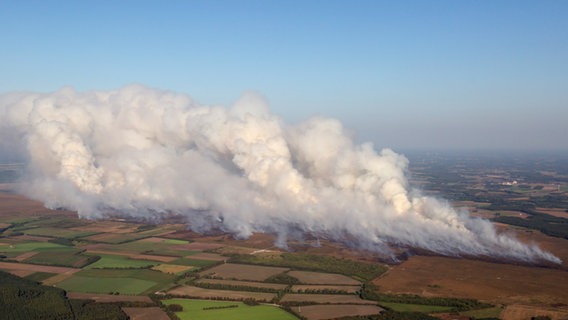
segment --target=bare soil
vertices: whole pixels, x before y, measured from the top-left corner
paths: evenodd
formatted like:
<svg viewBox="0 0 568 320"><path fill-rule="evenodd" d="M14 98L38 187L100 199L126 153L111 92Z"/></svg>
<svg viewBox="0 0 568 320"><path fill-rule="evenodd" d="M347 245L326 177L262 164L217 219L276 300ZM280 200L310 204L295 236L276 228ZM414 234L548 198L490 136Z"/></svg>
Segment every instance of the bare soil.
<svg viewBox="0 0 568 320"><path fill-rule="evenodd" d="M308 284L320 284L343 285L360 285L360 282L346 276L338 274L322 273L318 272L298 271L291 271L287 273L293 277L297 278L301 283Z"/></svg>
<svg viewBox="0 0 568 320"><path fill-rule="evenodd" d="M293 307L292 310L296 313L310 320L314 320L333 319L348 316L363 316L379 314L383 309L377 306L365 305L311 305L309 306Z"/></svg>
<svg viewBox="0 0 568 320"><path fill-rule="evenodd" d="M129 316L131 320L171 320L168 316L161 308L157 307L139 308L126 307L121 309Z"/></svg>
<svg viewBox="0 0 568 320"><path fill-rule="evenodd" d="M283 290L288 286L284 284L278 284L258 282L246 281L229 280L215 279L199 279L197 283L204 283L215 284L235 286L247 287L251 287L267 289Z"/></svg>
<svg viewBox="0 0 568 320"><path fill-rule="evenodd" d="M279 302L310 302L326 304L365 304L376 305L377 301L363 300L359 296L353 295L327 294L295 294L286 294Z"/></svg>
<svg viewBox="0 0 568 320"><path fill-rule="evenodd" d="M223 279L238 280L263 281L271 276L290 270L288 268L270 267L251 265L235 264L225 263L211 268L200 273L201 276L207 276L215 278L221 278Z"/></svg>

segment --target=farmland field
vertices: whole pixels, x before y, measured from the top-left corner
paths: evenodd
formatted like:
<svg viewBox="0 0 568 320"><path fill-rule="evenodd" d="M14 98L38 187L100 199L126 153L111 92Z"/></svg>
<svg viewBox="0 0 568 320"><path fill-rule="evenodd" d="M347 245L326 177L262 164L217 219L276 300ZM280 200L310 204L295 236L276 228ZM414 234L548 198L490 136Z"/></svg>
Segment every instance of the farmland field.
<svg viewBox="0 0 568 320"><path fill-rule="evenodd" d="M81 251L74 248L66 247L64 248L39 252L26 259L25 262L29 263L45 265L63 266L80 268L90 263L89 257L91 257L80 254Z"/></svg>
<svg viewBox="0 0 568 320"><path fill-rule="evenodd" d="M82 231L78 230L68 229L49 227L41 227L39 228L28 229L23 232L26 234L42 236L57 238L78 238L90 236L98 233L90 231Z"/></svg>
<svg viewBox="0 0 568 320"><path fill-rule="evenodd" d="M183 306L183 311L175 313L181 320L216 320L220 319L227 320L242 320L259 319L282 320L298 320L295 316L277 307L269 305L248 306L239 302L184 299L168 299L161 302L166 305L177 304Z"/></svg>
<svg viewBox="0 0 568 320"><path fill-rule="evenodd" d="M260 301L270 301L277 296L275 294L271 293L242 291L224 290L205 289L192 286L181 286L168 291L168 295L169 294L180 296L187 296L191 297L208 299L209 298L218 298L240 300L248 298L254 299Z"/></svg>
<svg viewBox="0 0 568 320"><path fill-rule="evenodd" d="M376 301L364 300L355 295L328 294L295 294L285 294L283 298L279 301L283 303L298 302L305 302L337 304L369 304L376 305L377 303Z"/></svg>
<svg viewBox="0 0 568 320"><path fill-rule="evenodd" d="M212 260L204 260L194 259L193 256L189 256L192 258L180 258L176 260L171 261L172 264L182 265L186 266L201 267L210 266L215 264L219 262L218 261Z"/></svg>
<svg viewBox="0 0 568 320"><path fill-rule="evenodd" d="M122 294L141 294L154 286L158 283L150 281L132 278L97 278L78 276L76 275L57 284L57 286L66 290L74 292L100 293L119 292Z"/></svg>
<svg viewBox="0 0 568 320"><path fill-rule="evenodd" d="M161 272L173 274L179 274L190 270L194 268L190 266L175 265L171 264L161 264L150 268L153 270L161 271Z"/></svg>
<svg viewBox="0 0 568 320"><path fill-rule="evenodd" d="M337 318L348 316L362 316L379 314L383 309L377 306L365 305L307 305L309 306L293 307L291 308L295 313L307 318L309 320L317 320Z"/></svg>
<svg viewBox="0 0 568 320"><path fill-rule="evenodd" d="M342 292L346 293L351 294L355 293L361 289L361 286L334 285L293 285L291 288L291 292L298 292L298 293L302 292L306 293L308 292L323 291L327 290L328 291Z"/></svg>
<svg viewBox="0 0 568 320"><path fill-rule="evenodd" d="M159 307L151 307L141 308L129 307L125 307L121 309L128 315L130 320L170 320L169 316Z"/></svg>
<svg viewBox="0 0 568 320"><path fill-rule="evenodd" d="M78 272L70 278L68 278L58 283L57 286L70 291L80 292L101 293L117 292L129 294L142 294L159 290L163 288L173 281L174 276L157 271L146 269L85 269Z"/></svg>
<svg viewBox="0 0 568 320"><path fill-rule="evenodd" d="M259 266L227 263L228 264L222 264L207 270L200 273L201 276L207 276L217 278L242 280L263 281L271 276L290 270L288 268L272 267Z"/></svg>
<svg viewBox="0 0 568 320"><path fill-rule="evenodd" d="M317 272L299 271L291 271L287 274L298 279L301 283L308 284L323 284L346 285L359 285L360 282L346 276L338 274L324 273Z"/></svg>
<svg viewBox="0 0 568 320"><path fill-rule="evenodd" d="M285 289L288 286L284 284L266 283L261 282L243 281L232 280L212 279L201 279L197 280L198 285L199 283L218 285L223 285L235 287L250 287L262 289L281 290Z"/></svg>
<svg viewBox="0 0 568 320"><path fill-rule="evenodd" d="M159 264L161 262L146 260L139 260L131 259L127 257L120 255L100 254L96 254L101 257L101 259L85 267L88 269L97 268L142 268Z"/></svg>

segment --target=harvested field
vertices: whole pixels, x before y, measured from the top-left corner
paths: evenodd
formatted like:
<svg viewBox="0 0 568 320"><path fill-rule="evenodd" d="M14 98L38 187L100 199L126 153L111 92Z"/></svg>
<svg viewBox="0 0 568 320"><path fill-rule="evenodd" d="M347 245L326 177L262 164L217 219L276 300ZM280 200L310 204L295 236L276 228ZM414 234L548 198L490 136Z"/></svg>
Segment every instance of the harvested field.
<svg viewBox="0 0 568 320"><path fill-rule="evenodd" d="M522 305L511 305L506 307L500 315L501 319L506 320L519 320L530 319L537 316L549 316L553 320L559 320L568 319L568 309L559 309L543 307L537 307Z"/></svg>
<svg viewBox="0 0 568 320"><path fill-rule="evenodd" d="M161 308L157 307L135 308L130 307L126 307L121 309L128 315L131 320L171 320L168 316Z"/></svg>
<svg viewBox="0 0 568 320"><path fill-rule="evenodd" d="M271 276L290 270L288 268L270 267L252 265L234 264L226 263L214 267L200 273L201 276L207 276L216 278L244 280L259 281L263 281Z"/></svg>
<svg viewBox="0 0 568 320"><path fill-rule="evenodd" d="M184 248L188 250L201 251L211 250L223 247L223 245L219 244L212 243L198 242L193 242L184 246Z"/></svg>
<svg viewBox="0 0 568 320"><path fill-rule="evenodd" d="M50 227L43 227L39 228L35 228L26 230L23 232L30 235L47 237L58 238L77 238L90 236L96 234L95 232L87 231L80 231L71 229L67 229Z"/></svg>
<svg viewBox="0 0 568 320"><path fill-rule="evenodd" d="M171 262L171 264L172 264L197 267L202 268L200 267L205 267L214 265L218 263L218 261L208 260L202 260L192 259L190 255L190 258L186 258L180 258Z"/></svg>
<svg viewBox="0 0 568 320"><path fill-rule="evenodd" d="M264 289L283 290L288 286L285 284L278 284L258 282L244 281L231 280L211 279L199 279L197 283L215 284L241 287L252 287L257 288Z"/></svg>
<svg viewBox="0 0 568 320"><path fill-rule="evenodd" d="M166 273L172 274L176 274L187 271L193 269L193 267L189 266L174 265L168 264L160 264L160 265L152 267L151 269Z"/></svg>
<svg viewBox="0 0 568 320"><path fill-rule="evenodd" d="M73 229L87 232L104 233L123 234L128 233L132 233L137 231L138 225L134 224L125 223L121 223L116 221L102 220L97 220L96 223L92 223L88 225L74 228Z"/></svg>
<svg viewBox="0 0 568 320"><path fill-rule="evenodd" d="M21 270L35 272L44 272L60 274L72 274L81 270L82 269L62 267L50 266L36 265L30 264L20 263L0 262L0 269L9 271L14 270Z"/></svg>
<svg viewBox="0 0 568 320"><path fill-rule="evenodd" d="M496 303L516 303L538 305L554 303L568 303L568 272L563 270L493 263L481 261L440 257L413 256L408 260L401 264L392 268L388 273L373 282L384 292L399 294L405 293L429 296L440 296L470 298L490 301Z"/></svg>
<svg viewBox="0 0 568 320"><path fill-rule="evenodd" d="M218 298L240 300L251 298L260 301L270 301L276 297L276 294L272 293L251 292L243 291L222 290L218 290L206 289L190 286L182 286L169 291L168 290L168 294L176 295L181 296L186 296L205 299Z"/></svg>
<svg viewBox="0 0 568 320"><path fill-rule="evenodd" d="M229 258L218 254L210 253L197 253L199 254L190 255L191 259L199 260L218 261L225 261Z"/></svg>
<svg viewBox="0 0 568 320"><path fill-rule="evenodd" d="M13 259L19 262L21 262L39 253L40 252L34 251L30 251L17 256Z"/></svg>
<svg viewBox="0 0 568 320"><path fill-rule="evenodd" d="M292 310L297 314L307 318L309 320L319 320L339 318L347 316L363 316L379 314L383 309L377 306L365 305L308 305L310 306L292 307Z"/></svg>
<svg viewBox="0 0 568 320"><path fill-rule="evenodd" d="M568 212L566 212L566 209L562 208L536 208L536 211L540 212L553 216L557 217L566 218L568 219Z"/></svg>
<svg viewBox="0 0 568 320"><path fill-rule="evenodd" d="M88 253L97 254L115 255L124 256L132 259L139 260L145 260L163 262L171 262L179 258L175 257L165 256L153 255L149 255L127 252L122 251L98 250L88 250Z"/></svg>
<svg viewBox="0 0 568 320"><path fill-rule="evenodd" d="M376 305L377 301L363 300L359 296L353 295L327 294L286 294L280 301L281 303L300 302L308 302L326 304L365 304Z"/></svg>
<svg viewBox="0 0 568 320"><path fill-rule="evenodd" d="M292 292L302 293L303 292L330 291L343 292L349 294L355 293L361 289L361 286L349 286L329 285L294 285L290 288Z"/></svg>
<svg viewBox="0 0 568 320"><path fill-rule="evenodd" d="M25 277L37 272L35 272L30 270L7 270L7 272L8 272L19 277Z"/></svg>
<svg viewBox="0 0 568 320"><path fill-rule="evenodd" d="M138 302L153 303L153 301L147 296L123 295L96 294L90 293L68 292L67 297L71 299L87 299L92 300L103 303L110 302Z"/></svg>
<svg viewBox="0 0 568 320"><path fill-rule="evenodd" d="M360 285L360 282L344 275L327 273L316 272L300 271L291 271L287 273L293 277L297 278L301 283L310 284L321 284L344 285Z"/></svg>
<svg viewBox="0 0 568 320"><path fill-rule="evenodd" d="M85 267L86 269L99 268L144 268L150 266L154 266L160 263L156 261L144 260L138 260L132 259L127 256L120 255L102 254L97 255L101 258L99 260Z"/></svg>

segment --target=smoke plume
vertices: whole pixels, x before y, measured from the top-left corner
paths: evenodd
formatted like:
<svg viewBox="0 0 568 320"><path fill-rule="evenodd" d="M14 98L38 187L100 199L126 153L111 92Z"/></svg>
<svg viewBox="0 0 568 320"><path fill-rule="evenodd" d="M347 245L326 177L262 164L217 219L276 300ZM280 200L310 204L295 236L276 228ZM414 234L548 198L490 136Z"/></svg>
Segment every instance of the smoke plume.
<svg viewBox="0 0 568 320"><path fill-rule="evenodd" d="M239 238L246 238L255 232L276 233L279 246L285 246L288 234L308 233L338 240L348 239L363 248L385 252L389 244L416 247L447 255L481 255L528 261L544 260L559 263L559 259L535 246L523 244L508 236L497 233L489 221L470 217L466 212L457 211L443 201L421 195L409 187L405 174L408 162L406 158L388 149L376 152L370 143L354 144L339 121L327 118L314 118L295 126L288 125L270 112L266 102L255 94L246 94L230 108L199 105L186 95L133 85L116 90L79 93L68 87L53 93L13 93L0 96L0 133L9 132L12 147L25 153L27 168L22 191L52 208L63 207L77 211L82 218L97 218L114 211L134 217L155 218L164 213L175 213L185 216L191 228L198 230L219 227Z"/></svg>

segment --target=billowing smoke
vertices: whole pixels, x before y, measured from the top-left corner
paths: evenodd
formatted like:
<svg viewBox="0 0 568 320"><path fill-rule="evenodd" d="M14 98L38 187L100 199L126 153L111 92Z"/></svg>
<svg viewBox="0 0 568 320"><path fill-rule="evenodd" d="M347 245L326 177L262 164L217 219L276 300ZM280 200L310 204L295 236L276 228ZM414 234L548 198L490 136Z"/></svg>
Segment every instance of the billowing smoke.
<svg viewBox="0 0 568 320"><path fill-rule="evenodd" d="M184 215L192 229L203 230L215 226L244 239L254 232L277 233L279 245L285 246L289 234L308 233L353 243L363 248L385 252L390 244L420 248L446 255L481 255L528 261L546 260L559 263L559 259L535 246L525 245L508 236L497 233L489 221L470 217L466 212L456 211L443 201L423 196L409 188L405 175L408 159L388 149L376 152L370 143L355 145L339 121L327 118L315 118L295 126L288 125L270 112L265 101L257 95L247 93L230 108L198 105L187 95L157 90L135 85L112 91L78 93L68 87L50 94L16 93L0 96L0 132L11 132L15 150L25 150L27 173L22 189L28 195L42 201L49 207L63 207L78 211L81 217L98 218L109 212L119 212L126 215L152 218L168 212Z"/></svg>

